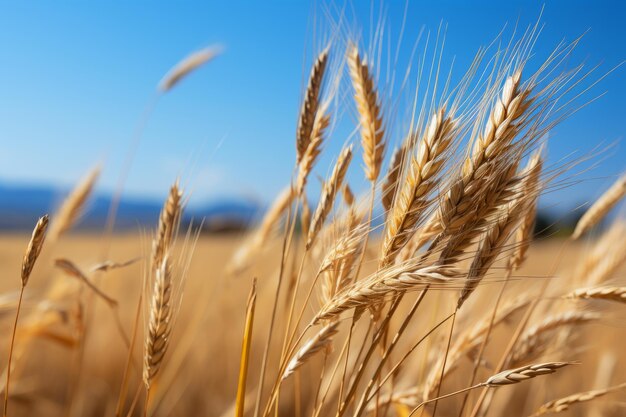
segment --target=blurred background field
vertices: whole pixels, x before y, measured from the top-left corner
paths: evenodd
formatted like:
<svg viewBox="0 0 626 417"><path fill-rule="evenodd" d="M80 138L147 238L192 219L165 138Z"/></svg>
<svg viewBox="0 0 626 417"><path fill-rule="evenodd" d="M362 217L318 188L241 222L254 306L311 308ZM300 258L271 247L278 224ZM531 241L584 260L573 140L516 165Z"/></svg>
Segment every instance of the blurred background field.
<svg viewBox="0 0 626 417"><path fill-rule="evenodd" d="M241 235L202 236L198 241L190 268L181 311L174 337L177 341L168 354L164 374L157 384L158 400L151 411L158 415L187 415L201 409L209 415L231 415L236 388L246 300L250 284L250 276L229 276L224 269L225 262L241 242ZM120 373L126 359L126 349L111 317L111 310L99 299L94 299L96 314L92 323L96 323L85 351L84 384L71 388L67 367L77 358L75 349L59 344L51 335L41 334L29 347L19 365L14 390L16 415L64 416L72 389L79 402L73 405L84 415L112 415L119 391ZM506 407L512 407L528 415L544 402L580 389L617 384L626 379L626 360L623 354L624 316L626 307L620 306L616 310L604 316L600 322L582 328L573 340L580 348L577 354L567 353L567 357L582 362L555 384L543 380L529 388L503 388L494 407L495 415L507 416ZM550 280L556 289L572 280L573 272L591 245L590 241L577 243L558 238L537 241L531 246L528 260L507 289L512 296L519 296L536 287L537 281ZM85 270L96 264L102 247L101 235L77 234L63 239L56 245L44 249L27 294L23 317L28 317L45 288L58 281L75 281L50 265L52 258L69 257ZM121 320L130 333L145 265L138 263L123 269L111 271L98 278L99 288L120 302ZM254 274L259 280L259 295L253 355L262 356L262 335L267 329L276 276L279 264L280 242L276 240L255 267ZM10 234L0 238L0 262L3 266L0 293L10 295L14 290L23 250L29 237L24 234ZM146 239L134 233L116 235L112 241L110 259L123 262L146 252ZM572 416L621 416L623 411L623 394L618 393L601 400L592 409L582 406L571 411ZM414 337L424 333L444 312L436 307L445 300L454 298L454 293L443 291L425 306L424 314L411 330ZM498 288L497 271L493 281L483 286L473 303L488 312ZM518 313L494 338L489 350L489 357L497 358L497 353L510 339L502 332L510 332L521 317ZM302 381L314 380L322 364L319 357L301 371ZM51 328L63 335L71 335L72 319L65 323L56 318L59 323ZM461 373L446 384L446 391L460 388L466 382ZM606 304L596 302L584 307L589 311L607 312ZM252 362L250 373L253 382L258 377L259 362ZM295 412L291 398L286 398L285 416ZM556 349L548 357L558 359L565 354ZM622 267L614 276L618 283L626 270ZM8 332L10 320L2 320L2 332ZM442 403L442 415L447 415L449 405ZM522 400L531 389L533 400ZM404 375L409 385L416 375ZM444 338L446 331L441 329L435 337ZM471 363L467 358L462 369L468 370ZM131 391L140 381L134 376ZM409 346L414 339L408 338L404 344ZM136 358L139 364L141 354L138 350ZM548 299L542 302L549 306L552 301ZM495 364L488 362L486 371ZM3 355L6 347L0 346Z"/></svg>

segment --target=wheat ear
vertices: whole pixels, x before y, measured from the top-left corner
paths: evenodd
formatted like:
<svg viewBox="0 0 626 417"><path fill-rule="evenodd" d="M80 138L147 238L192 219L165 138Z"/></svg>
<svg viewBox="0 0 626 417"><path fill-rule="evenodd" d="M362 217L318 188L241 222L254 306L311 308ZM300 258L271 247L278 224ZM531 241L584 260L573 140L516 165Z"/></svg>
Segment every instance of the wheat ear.
<svg viewBox="0 0 626 417"><path fill-rule="evenodd" d="M515 247L509 260L509 264L512 270L517 270L525 261L528 249L533 236L537 210L537 202L540 192L540 176L543 164L541 155L543 151L540 149L531 156L527 165L522 173L523 181L521 188L521 195L525 196L529 200L515 233Z"/></svg>
<svg viewBox="0 0 626 417"><path fill-rule="evenodd" d="M164 77L159 83L158 88L161 92L166 92L170 90L182 80L187 75L203 65L212 60L222 52L222 48L218 46L211 46L194 52L187 56L173 67Z"/></svg>
<svg viewBox="0 0 626 417"><path fill-rule="evenodd" d="M596 313L573 311L569 311L556 315L550 316L538 324L532 327L526 331L517 344L515 349L511 357L511 363L518 364L532 359L537 357L547 349L546 338L555 331L569 328L573 326L585 324L599 319L600 315Z"/></svg>
<svg viewBox="0 0 626 417"><path fill-rule="evenodd" d="M315 163L316 162L321 151L321 146L323 142L325 132L330 122L330 116L326 113L325 109L321 108L315 117L310 134L310 140L307 148L299 162L299 170L296 184L297 194L301 195L304 190L308 176L312 170Z"/></svg>
<svg viewBox="0 0 626 417"><path fill-rule="evenodd" d="M26 286L32 272L34 266L43 246L49 221L49 216L44 214L38 221L33 231L22 261L21 268L21 275L22 287Z"/></svg>
<svg viewBox="0 0 626 417"><path fill-rule="evenodd" d="M580 266L575 272L574 278L576 282L584 282L590 286L599 284L609 279L626 260L626 242L623 237L626 232L626 222L618 220L604 233L598 241L594 243L593 247L586 255Z"/></svg>
<svg viewBox="0 0 626 417"><path fill-rule="evenodd" d="M167 256L164 256L160 265L156 266L155 276L150 305L150 312L146 337L144 345L143 380L147 390L149 390L153 380L158 373L169 344L172 326L173 304L172 296L173 288L171 265Z"/></svg>
<svg viewBox="0 0 626 417"><path fill-rule="evenodd" d="M510 236L514 228L518 223L520 217L524 210L528 205L527 196L521 194L517 201L510 203L501 209L495 222L483 236L480 242L478 250L470 267L465 285L457 302L457 309L460 309L463 304L475 289L495 261L500 252Z"/></svg>
<svg viewBox="0 0 626 417"><path fill-rule="evenodd" d="M555 400L543 404L531 417L535 417L550 413L559 413L568 410L571 405L577 404L590 401L616 391L618 391L626 388L626 382L618 385L603 389L593 390L574 394Z"/></svg>
<svg viewBox="0 0 626 417"><path fill-rule="evenodd" d="M407 147L405 144L395 149L392 155L389 163L389 167L382 186L382 193L381 200L386 216L388 214L392 206L396 191L398 187L398 183L402 175L402 170L407 151Z"/></svg>
<svg viewBox="0 0 626 417"><path fill-rule="evenodd" d="M572 235L572 239L576 239L586 232L600 221L626 194L626 172L588 209L578 222L574 232Z"/></svg>
<svg viewBox="0 0 626 417"><path fill-rule="evenodd" d="M340 236L335 242L322 261L319 272L324 274L325 279L322 282L322 301L325 303L330 302L334 295L348 286L350 279L350 275L362 247L364 238L368 230L367 225L358 225ZM349 227L354 225L348 225Z"/></svg>
<svg viewBox="0 0 626 417"><path fill-rule="evenodd" d="M476 214L475 206L477 197L482 198L478 190L484 190L483 198L496 199L500 198L497 191L500 185L505 185L515 172L518 155L514 154L515 149L512 145L512 141L518 133L524 121L525 112L530 107L529 89L520 89L521 71L518 71L508 78L503 87L502 92L490 114L483 132L475 140L471 154L464 161L460 177L452 183L440 204L438 221L442 230L449 234L454 233L461 227L469 222L469 218L484 217ZM510 164L509 158L515 158ZM491 187L484 185L489 182Z"/></svg>
<svg viewBox="0 0 626 417"><path fill-rule="evenodd" d="M438 175L444 163L443 156L452 141L454 123L450 117L445 115L445 109L442 108L433 115L419 144L417 157L412 157L407 170L407 174L387 221L387 226L384 240L381 266L389 265L411 237L414 226L418 223L428 203L428 196L438 183Z"/></svg>
<svg viewBox="0 0 626 417"><path fill-rule="evenodd" d="M160 214L158 225L157 234L153 240L152 249L152 255L151 259L153 268L158 268L161 266L163 259L169 248L176 234L182 210L182 194L176 182L171 188Z"/></svg>
<svg viewBox="0 0 626 417"><path fill-rule="evenodd" d="M313 215L307 239L306 248L310 249L314 242L321 228L332 208L335 200L336 195L341 186L352 158L352 146L347 146L340 154L329 179L325 183L322 190L320 200Z"/></svg>
<svg viewBox="0 0 626 417"><path fill-rule="evenodd" d="M282 377L283 380L287 378L303 365L318 352L330 346L332 342L332 338L338 331L339 321L332 321L321 329L317 334L306 342L298 351L290 361Z"/></svg>
<svg viewBox="0 0 626 417"><path fill-rule="evenodd" d="M458 279L458 274L454 270L440 266L428 266L422 267L412 263L406 263L383 268L370 276L358 281L338 294L328 303L320 309L315 318L316 322L323 319L330 319L351 308L363 309L381 303L386 297L399 292L422 289L437 285L454 285Z"/></svg>
<svg viewBox="0 0 626 417"><path fill-rule="evenodd" d="M554 373L559 369L575 363L571 362L549 362L540 364L528 365L513 369L506 370L492 376L485 381L484 386L491 387L498 387L507 385L516 384L535 377Z"/></svg>
<svg viewBox="0 0 626 417"><path fill-rule="evenodd" d="M229 262L227 269L229 273L240 273L250 266L250 262L258 253L262 249L264 244L269 240L284 214L287 211L294 199L295 193L294 189L289 185L279 194L265 214L259 226L253 233L235 252Z"/></svg>
<svg viewBox="0 0 626 417"><path fill-rule="evenodd" d="M320 99L320 95L323 83L329 55L329 48L325 48L318 56L311 70L307 88L300 112L298 123L296 138L296 147L297 163L301 163L310 144L314 137L312 134L315 122L318 117L318 110Z"/></svg>
<svg viewBox="0 0 626 417"><path fill-rule="evenodd" d="M592 299L616 301L622 303L626 303L626 287L600 287L598 288L584 288L578 289L564 296L564 298L581 299Z"/></svg>
<svg viewBox="0 0 626 417"><path fill-rule="evenodd" d="M72 227L80 217L86 202L92 191L100 173L100 168L96 167L77 185L65 199L55 215L50 226L49 237L52 241L56 241L58 238Z"/></svg>
<svg viewBox="0 0 626 417"><path fill-rule="evenodd" d="M385 131L382 118L382 112L380 107L378 95L370 69L367 63L362 59L356 46L352 45L349 50L348 55L348 64L354 90L354 98L356 103L359 116L360 125L361 143L362 144L366 178L374 184L379 176L385 148L384 135Z"/></svg>

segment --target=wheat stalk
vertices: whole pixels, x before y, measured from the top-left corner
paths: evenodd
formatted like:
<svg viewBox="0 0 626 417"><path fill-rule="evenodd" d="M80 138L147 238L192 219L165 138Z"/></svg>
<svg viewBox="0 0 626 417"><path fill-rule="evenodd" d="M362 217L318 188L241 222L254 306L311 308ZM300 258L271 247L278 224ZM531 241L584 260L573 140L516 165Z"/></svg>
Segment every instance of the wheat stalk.
<svg viewBox="0 0 626 417"><path fill-rule="evenodd" d="M338 294L328 303L320 309L315 318L315 322L324 319L330 319L351 308L366 308L380 303L388 296L395 293L421 289L435 285L454 285L457 281L458 275L454 270L438 266L420 266L410 262L405 264L389 266L378 271L370 276L358 281Z"/></svg>
<svg viewBox="0 0 626 417"><path fill-rule="evenodd" d="M171 266L168 257L164 256L160 265L156 266L155 276L150 305L150 312L146 337L144 344L143 377L143 381L147 389L149 390L153 380L160 370L163 359L169 345L173 318L173 287Z"/></svg>
<svg viewBox="0 0 626 417"><path fill-rule="evenodd" d="M595 313L575 311L569 311L548 317L538 324L528 329L517 343L516 347L511 356L511 363L517 364L537 357L545 351L548 346L546 342L547 337L555 331L587 323L598 320L601 317Z"/></svg>
<svg viewBox="0 0 626 417"><path fill-rule="evenodd" d="M28 282L33 269L44 243L48 224L48 216L44 214L38 221L35 226L25 252L21 266L21 287L17 304L14 323L12 329L7 363L4 401L3 416L7 417L11 370L13 353L19 316L23 299L25 288Z"/></svg>
<svg viewBox="0 0 626 417"><path fill-rule="evenodd" d="M507 385L516 384L535 377L554 373L559 369L575 363L571 362L548 362L546 363L528 365L513 369L506 370L494 375L487 379L483 385L489 387L498 387Z"/></svg>
<svg viewBox="0 0 626 417"><path fill-rule="evenodd" d="M622 199L626 194L626 172L588 209L578 222L571 239L576 239L595 225Z"/></svg>
<svg viewBox="0 0 626 417"><path fill-rule="evenodd" d="M559 369L575 363L571 362L548 362L539 364L529 365L513 369L506 370L490 377L486 381L457 391L452 393L440 396L422 402L409 413L408 417L414 415L418 409L427 404L434 402L482 387L493 388L520 383L543 375L553 374Z"/></svg>
<svg viewBox="0 0 626 417"><path fill-rule="evenodd" d="M465 285L457 302L457 309L460 309L463 304L475 289L492 265L501 251L513 231L525 209L529 206L528 201L528 195L520 195L517 200L509 204L501 209L497 219L491 227L483 236L480 242L478 250L470 267Z"/></svg>
<svg viewBox="0 0 626 417"><path fill-rule="evenodd" d="M577 404L590 401L616 391L618 391L626 388L626 383L623 383L609 388L587 391L574 394L555 400L543 404L531 417L535 417L550 413L559 413L568 410L571 405Z"/></svg>
<svg viewBox="0 0 626 417"><path fill-rule="evenodd" d="M337 193L341 186L352 158L352 146L347 146L340 154L329 179L325 183L322 190L320 200L313 215L307 238L306 248L310 249L314 242L322 226L331 210Z"/></svg>
<svg viewBox="0 0 626 417"><path fill-rule="evenodd" d="M318 111L315 117L310 134L310 141L307 148L299 162L299 170L296 184L297 194L300 195L303 193L309 173L311 172L316 161L321 151L321 146L324 138L324 134L330 122L330 116L326 114L325 110L323 108Z"/></svg>
<svg viewBox="0 0 626 417"><path fill-rule="evenodd" d="M243 417L245 410L246 387L250 358L254 319L255 315L257 294L256 289L256 277L253 281L252 287L248 297L244 332L242 340L242 350L240 360L240 368L237 393L236 397L235 416L238 417Z"/></svg>
<svg viewBox="0 0 626 417"><path fill-rule="evenodd" d="M313 337L306 342L298 351L290 361L285 371L282 376L283 381L295 372L299 368L305 364L316 353L330 346L332 342L332 338L338 331L339 321L332 321L326 325Z"/></svg>
<svg viewBox="0 0 626 417"><path fill-rule="evenodd" d="M67 259L59 258L55 260L54 265L61 270L66 274L79 280L83 283L89 288L97 295L103 299L109 306L113 308L117 306L118 302L114 299L106 294L102 291L93 283L89 279L74 263Z"/></svg>
<svg viewBox="0 0 626 417"><path fill-rule="evenodd" d="M48 215L43 215L37 222L34 228L22 261L21 268L21 275L22 287L25 287L31 275L32 271L41 251L46 235L47 228L49 223L49 219Z"/></svg>
<svg viewBox="0 0 626 417"><path fill-rule="evenodd" d="M442 158L452 141L454 123L450 117L445 115L445 109L442 108L433 115L419 144L417 157L412 157L408 167L408 171L388 219L384 241L381 265L389 265L410 238L412 229L419 221L427 204L427 199L430 193L436 186L438 182L437 174L441 171L444 162Z"/></svg>
<svg viewBox="0 0 626 417"><path fill-rule="evenodd" d="M564 298L579 299L588 299L609 300L624 303L626 303L626 287L600 287L598 288L584 288L578 289L564 296Z"/></svg>
<svg viewBox="0 0 626 417"><path fill-rule="evenodd" d="M339 237L328 252L320 264L319 273L323 273L326 279L322 280L322 300L325 304L330 301L336 293L340 291L348 285L350 280L350 274L357 259L358 254L362 248L362 246L365 235L368 231L366 225L358 225Z"/></svg>
<svg viewBox="0 0 626 417"><path fill-rule="evenodd" d="M476 355L476 351L480 344L484 335L489 331L490 327L494 327L507 321L514 314L524 307L528 305L528 301L522 300L514 300L508 304L498 312L491 324L491 315L486 315L478 322L473 324L464 331L458 338L450 350L447 360L441 355L437 361L431 368L425 383L421 389L424 400L433 396L439 387L441 381L458 368L463 357L467 356L471 358ZM447 364L441 378L441 371L444 360ZM416 389L415 394L419 391Z"/></svg>
<svg viewBox="0 0 626 417"><path fill-rule="evenodd" d="M320 96L329 55L329 48L325 48L318 56L311 70L307 88L300 112L298 123L296 138L296 143L297 163L299 164L303 159L305 154L309 148L311 142L315 136L311 133L315 130L314 125L316 120L319 119L318 111Z"/></svg>
<svg viewBox="0 0 626 417"><path fill-rule="evenodd" d="M86 202L89 197L100 174L100 168L96 167L75 187L65 199L55 214L49 230L49 238L55 242L58 238L72 227L80 217Z"/></svg>
<svg viewBox="0 0 626 417"><path fill-rule="evenodd" d="M203 65L212 60L222 52L222 48L218 46L210 46L190 54L174 66L164 77L159 83L158 88L161 92L166 92L170 90L182 80L187 75Z"/></svg>
<svg viewBox="0 0 626 417"><path fill-rule="evenodd" d="M229 273L240 273L250 266L251 259L262 249L264 244L269 240L284 214L291 205L295 196L295 192L293 188L288 186L278 195L270 207L266 212L259 226L249 238L236 250L231 259L227 268Z"/></svg>
<svg viewBox="0 0 626 417"><path fill-rule="evenodd" d="M507 184L509 179L514 175L518 158L512 142L524 121L524 116L530 105L530 89L520 89L521 71L517 71L512 76L508 77L503 87L502 92L490 114L483 133L477 137L470 155L465 159L460 176L451 186L440 204L439 217L440 228L448 234L454 233L474 218L481 218L484 213L480 213L475 209L476 205L477 190L485 190L481 195L496 201L502 198L497 191L503 188L492 185L499 184ZM491 183L492 187L484 185Z"/></svg>
<svg viewBox="0 0 626 417"><path fill-rule="evenodd" d="M151 260L153 268L160 268L164 257L171 245L177 231L180 220L182 209L182 193L179 188L177 182L172 186L160 214L157 232L152 244L152 253Z"/></svg>
<svg viewBox="0 0 626 417"><path fill-rule="evenodd" d="M382 114L376 89L373 78L368 65L361 57L357 47L353 45L349 48L348 57L348 64L353 87L355 92L354 96L359 116L360 124L361 144L362 144L366 178L374 184L379 176L384 153L385 145L384 138L385 130L383 125Z"/></svg>

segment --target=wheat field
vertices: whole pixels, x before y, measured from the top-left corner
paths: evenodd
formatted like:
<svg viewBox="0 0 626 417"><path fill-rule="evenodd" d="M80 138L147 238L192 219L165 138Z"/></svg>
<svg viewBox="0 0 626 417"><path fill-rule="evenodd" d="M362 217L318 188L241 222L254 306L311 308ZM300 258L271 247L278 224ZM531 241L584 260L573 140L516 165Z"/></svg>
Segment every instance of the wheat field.
<svg viewBox="0 0 626 417"><path fill-rule="evenodd" d="M598 226L626 194L626 177L622 177L585 211L571 238L532 240L539 195L567 184L564 180L577 161L556 165L546 162L551 129L590 101L588 82L600 81L603 76L568 62L578 41L560 44L538 64L531 47L541 40L536 25L507 41L505 48L483 48L461 78L452 85L444 68L435 74L420 70L439 67L438 52L418 66L420 91L404 113L396 110L377 69L376 48L340 31L313 55L293 140L294 173L259 222L247 233L225 236L203 235L199 223L181 227L188 194L175 178L152 229L111 234L111 222L100 232L74 232L99 179L99 167L87 174L54 213L41 213L31 236L18 234L0 237L0 323L2 327L4 416L133 416L203 415L228 416L529 416L551 414L619 416L625 414L626 372L622 343L626 310L624 219L618 216L605 229ZM158 85L163 96L191 71L215 59L221 50L211 46L184 59ZM352 132L329 168L316 166L339 121L352 124ZM353 190L348 172L359 172L367 185L361 193ZM319 195L313 197L310 187L314 174L325 176Z"/></svg>

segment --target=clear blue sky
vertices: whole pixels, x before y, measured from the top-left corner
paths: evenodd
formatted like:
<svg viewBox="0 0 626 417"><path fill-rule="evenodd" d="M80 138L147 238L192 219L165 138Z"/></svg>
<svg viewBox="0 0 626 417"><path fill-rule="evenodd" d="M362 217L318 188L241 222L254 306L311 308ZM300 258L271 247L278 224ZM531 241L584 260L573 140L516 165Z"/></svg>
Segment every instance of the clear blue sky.
<svg viewBox="0 0 626 417"><path fill-rule="evenodd" d="M315 33L314 12L322 9L309 1L129 1L0 2L0 182L70 185L99 160L105 165L101 189L113 189L133 132L162 75L186 53L216 42L226 47L224 55L183 81L174 91L160 99L149 121L127 185L127 195L162 197L173 179L180 175L194 192L193 203L200 204L218 196L256 195L266 199L285 185L293 167L295 126L303 84L303 73L307 72ZM621 142L601 166L583 175L584 182L547 200L549 205L560 199L571 205L593 197L626 167L626 70L623 66L604 80L588 97L607 91L606 95L557 128L549 150L553 162L577 150L579 157L589 152L599 143ZM445 55L456 57L458 68L465 67L479 46L489 43L508 21L510 28L519 20L521 27L535 22L541 10L540 2L488 1L410 1L404 38L408 54L422 27L435 32L442 20L448 25ZM546 25L536 50L545 55L562 39L572 40L588 30L573 59L603 64L599 73L608 71L626 58L625 1L547 1L542 21ZM388 27L397 36L405 6L404 1L386 1ZM351 1L365 34L369 33L370 1ZM346 138L332 138L318 171L321 175Z"/></svg>

